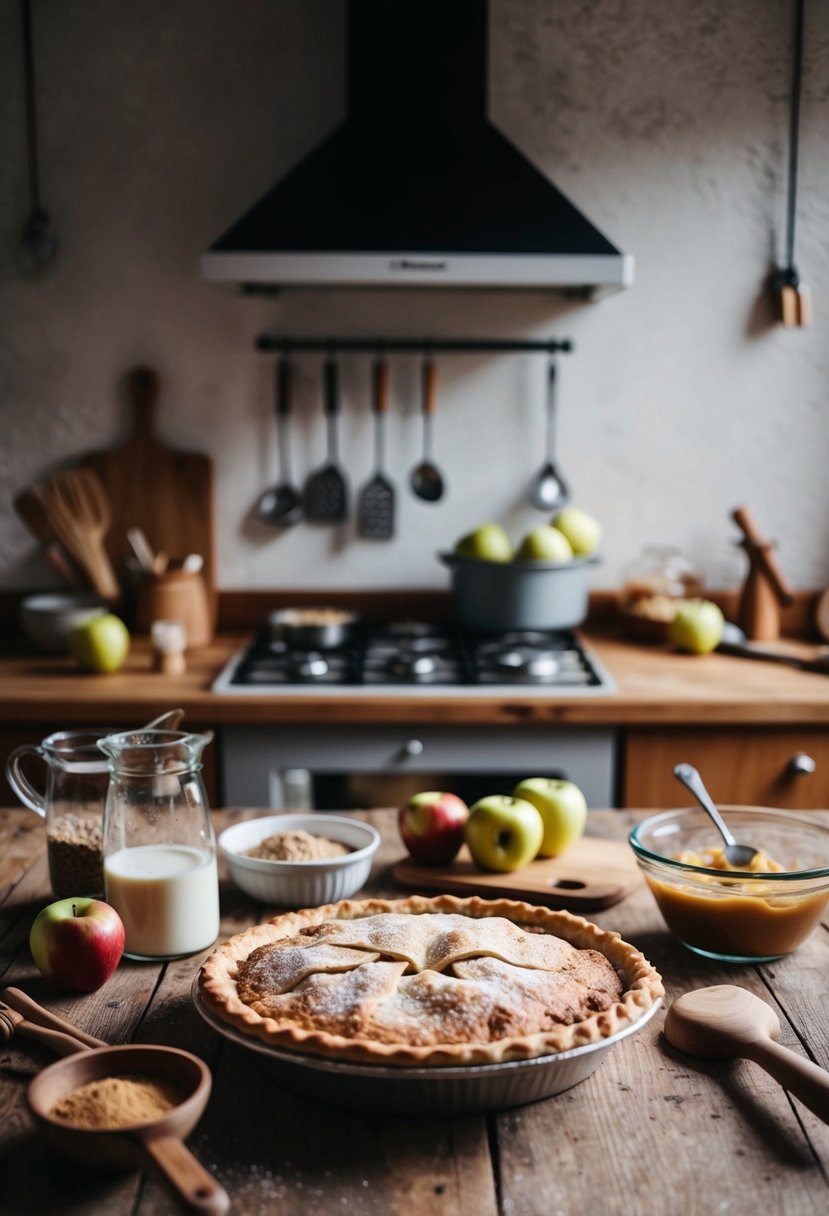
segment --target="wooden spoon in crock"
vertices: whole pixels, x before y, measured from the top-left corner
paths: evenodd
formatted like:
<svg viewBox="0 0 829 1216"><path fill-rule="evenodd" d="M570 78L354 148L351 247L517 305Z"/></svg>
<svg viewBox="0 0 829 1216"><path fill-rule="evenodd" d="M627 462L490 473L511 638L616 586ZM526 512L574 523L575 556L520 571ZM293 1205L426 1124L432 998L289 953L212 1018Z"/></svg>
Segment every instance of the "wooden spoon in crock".
<svg viewBox="0 0 829 1216"><path fill-rule="evenodd" d="M732 985L717 985L688 993L675 1000L668 1011L664 1029L667 1039L676 1048L691 1055L706 1058L746 1058L756 1063L825 1122L829 1122L829 1073L775 1041L780 1032L779 1019L772 1008L748 990Z"/></svg>

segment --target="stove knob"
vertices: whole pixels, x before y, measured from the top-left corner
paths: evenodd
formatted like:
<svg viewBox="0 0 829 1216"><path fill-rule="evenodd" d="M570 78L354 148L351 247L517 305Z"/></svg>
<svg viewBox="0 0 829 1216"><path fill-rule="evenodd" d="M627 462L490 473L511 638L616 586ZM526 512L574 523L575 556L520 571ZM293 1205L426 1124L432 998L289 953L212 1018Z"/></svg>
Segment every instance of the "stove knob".
<svg viewBox="0 0 829 1216"><path fill-rule="evenodd" d="M406 741L402 746L401 751L404 757L409 758L419 757L424 751L424 743L419 739L413 738Z"/></svg>

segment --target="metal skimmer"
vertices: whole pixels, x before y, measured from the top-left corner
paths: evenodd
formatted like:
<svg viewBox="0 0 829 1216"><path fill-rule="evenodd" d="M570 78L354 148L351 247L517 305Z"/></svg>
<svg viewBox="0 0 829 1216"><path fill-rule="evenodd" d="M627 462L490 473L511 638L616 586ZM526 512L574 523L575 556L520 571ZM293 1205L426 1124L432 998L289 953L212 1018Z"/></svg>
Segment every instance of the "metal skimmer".
<svg viewBox="0 0 829 1216"><path fill-rule="evenodd" d="M376 470L372 478L362 489L359 502L358 521L358 530L361 537L373 539L390 539L394 532L395 495L393 486L383 474L385 421L389 405L389 370L386 361L378 358L373 367L373 400Z"/></svg>
<svg viewBox="0 0 829 1216"><path fill-rule="evenodd" d="M305 515L308 520L321 523L338 523L348 519L348 487L345 477L338 464L337 441L337 421L339 410L338 366L333 359L328 359L324 366L324 408L327 424L327 462L308 477L305 488Z"/></svg>

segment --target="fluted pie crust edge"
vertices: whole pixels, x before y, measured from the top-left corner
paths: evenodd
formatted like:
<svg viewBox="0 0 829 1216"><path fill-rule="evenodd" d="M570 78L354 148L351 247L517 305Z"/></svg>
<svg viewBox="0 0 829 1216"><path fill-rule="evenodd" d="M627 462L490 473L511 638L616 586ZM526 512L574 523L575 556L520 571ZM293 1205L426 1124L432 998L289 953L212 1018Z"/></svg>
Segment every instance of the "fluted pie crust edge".
<svg viewBox="0 0 829 1216"><path fill-rule="evenodd" d="M664 993L660 975L640 952L615 932L605 930L573 914L506 899L489 900L442 895L433 897L414 896L399 900L351 900L279 915L270 921L244 930L219 946L202 966L198 982L203 1001L214 1014L244 1033L270 1045L330 1058L379 1065L411 1067L493 1064L557 1053L602 1041L637 1022ZM622 994L609 1007L571 1024L559 1024L543 1032L491 1041L422 1046L343 1037L324 1030L311 1030L260 1015L240 999L236 982L237 968L259 947L299 934L303 929L336 920L352 920L384 913L419 915L430 913L456 914L475 918L502 917L517 925L559 937L578 949L596 950L608 960L622 981Z"/></svg>

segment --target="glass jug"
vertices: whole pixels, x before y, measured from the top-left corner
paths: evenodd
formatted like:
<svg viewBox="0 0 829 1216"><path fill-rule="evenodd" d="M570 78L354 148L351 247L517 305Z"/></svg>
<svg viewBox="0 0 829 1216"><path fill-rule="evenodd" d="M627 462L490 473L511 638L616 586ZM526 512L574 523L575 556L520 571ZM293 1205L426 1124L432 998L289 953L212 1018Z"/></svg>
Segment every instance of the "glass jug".
<svg viewBox="0 0 829 1216"><path fill-rule="evenodd" d="M85 729L54 733L37 745L25 744L15 748L6 761L6 775L9 783L23 804L46 821L48 862L51 887L56 896L102 896L104 889L102 858L102 820L109 779L107 763L96 743L108 729ZM21 761L27 755L38 757L46 763L46 791L42 795L31 783L22 770Z"/></svg>
<svg viewBox="0 0 829 1216"><path fill-rule="evenodd" d="M103 834L104 880L107 901L117 910L125 926L125 955L142 960L168 959L194 953L213 943L219 933L219 897L215 838L201 774L200 756L213 735L160 730L146 730L115 734L99 740L98 745L109 759L109 782L104 813Z"/></svg>

